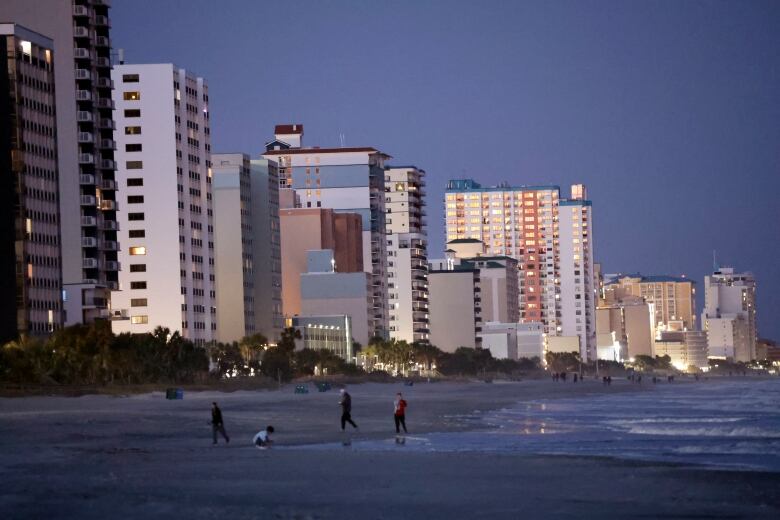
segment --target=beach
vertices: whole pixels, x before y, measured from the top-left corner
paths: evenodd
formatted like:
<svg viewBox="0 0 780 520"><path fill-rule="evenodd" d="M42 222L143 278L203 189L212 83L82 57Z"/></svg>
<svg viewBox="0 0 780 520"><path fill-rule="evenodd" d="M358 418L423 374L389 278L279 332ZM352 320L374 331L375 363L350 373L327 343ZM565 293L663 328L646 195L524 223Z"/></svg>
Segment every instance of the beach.
<svg viewBox="0 0 780 520"><path fill-rule="evenodd" d="M369 383L348 386L353 399L353 418L361 429L347 437L340 432L338 390L320 393L310 384L310 394L296 395L292 384L273 391L189 392L180 400L166 400L161 392L131 396L33 397L0 399L0 508L6 518L121 518L142 517L197 518L531 518L558 517L773 518L780 514L780 473L611 457L532 453L515 450L482 450L451 444L437 446L438 435L494 436L496 415L521 403L588 402L668 394L675 390L620 381L608 387L591 380L574 384L540 380L519 382L456 382L418 383L414 385ZM394 444L393 397L400 390L408 402L407 421L410 430L406 446ZM210 402L219 401L231 443L211 446ZM250 442L255 432L269 424L274 425L276 446L269 450L257 450Z"/></svg>

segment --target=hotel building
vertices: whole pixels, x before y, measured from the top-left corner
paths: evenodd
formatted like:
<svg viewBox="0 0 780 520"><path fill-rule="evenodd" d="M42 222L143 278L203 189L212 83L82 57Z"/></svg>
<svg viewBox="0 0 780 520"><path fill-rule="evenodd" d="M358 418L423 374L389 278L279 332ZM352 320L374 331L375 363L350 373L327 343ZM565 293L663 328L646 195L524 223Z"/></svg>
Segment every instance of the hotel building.
<svg viewBox="0 0 780 520"><path fill-rule="evenodd" d="M654 320L657 327L664 330L668 329L671 322L682 321L684 326L688 330L696 330L695 291L695 282L684 277L666 276L644 276L640 274L609 275L610 279L603 288L603 295L605 303L609 305L629 296L641 297L654 308Z"/></svg>
<svg viewBox="0 0 780 520"><path fill-rule="evenodd" d="M0 138L0 196L0 282L4 289L0 298L0 342L4 343L26 335L36 336L45 335L61 328L63 321L61 289L62 284L57 152L57 134L55 94L54 51L52 40L19 25L1 23L0 28Z"/></svg>
<svg viewBox="0 0 780 520"><path fill-rule="evenodd" d="M757 339L755 298L756 282L751 272L735 273L733 268L721 267L711 275L705 276L705 306L702 315L702 329L706 331L710 358L728 358L738 361L748 362L756 358L756 343Z"/></svg>
<svg viewBox="0 0 780 520"><path fill-rule="evenodd" d="M582 185L573 185L570 199L562 199L559 186L509 186L483 187L472 179L449 180L445 197L446 235L447 241L473 239L485 242L485 255L510 256L518 261L519 309L521 322L541 322L547 335L576 337L584 360L596 357L595 314L592 241L592 208Z"/></svg>
<svg viewBox="0 0 780 520"><path fill-rule="evenodd" d="M336 148L302 147L303 125L276 125L275 139L267 144L264 158L277 162L279 167L280 198L289 198L280 193L293 188L299 196L301 208L328 208L340 213L358 213L362 218L363 265L371 280L371 307L369 315L372 322L370 336L387 337L388 328L387 253L385 215L385 162L390 156L370 147Z"/></svg>
<svg viewBox="0 0 780 520"><path fill-rule="evenodd" d="M166 327L197 343L212 341L216 330L215 283L210 134L208 89L204 80L170 64L144 64L140 65L120 65L114 68L116 119L118 125L117 178L123 194L124 210L119 213L122 270L119 290L112 294L114 313L126 319L113 322L114 332L150 333L157 326Z"/></svg>
<svg viewBox="0 0 780 520"><path fill-rule="evenodd" d="M391 338L408 342L427 342L429 338L429 319L427 267L427 238L425 214L425 171L413 166L406 167L388 167L385 171L385 198L387 234L389 317L389 333Z"/></svg>
<svg viewBox="0 0 780 520"><path fill-rule="evenodd" d="M66 325L92 321L97 318L109 318L110 291L117 288L119 265L117 261L118 243L117 238L114 123L112 117L111 43L110 39L109 0L3 0L0 4L0 21L16 22L55 41L54 66L56 85L57 122L56 126L61 247L62 251L62 277Z"/></svg>

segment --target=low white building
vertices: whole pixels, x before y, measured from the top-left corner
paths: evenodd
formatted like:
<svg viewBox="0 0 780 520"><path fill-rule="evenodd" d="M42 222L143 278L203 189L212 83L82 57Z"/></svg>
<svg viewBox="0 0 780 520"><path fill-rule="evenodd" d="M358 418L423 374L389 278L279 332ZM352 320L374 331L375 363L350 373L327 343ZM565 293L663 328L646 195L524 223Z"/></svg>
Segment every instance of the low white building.
<svg viewBox="0 0 780 520"><path fill-rule="evenodd" d="M691 367L700 368L707 368L708 362L707 333L702 331L666 331L661 332L654 345L654 355L661 357L667 355L671 358L671 362L678 370L687 370Z"/></svg>

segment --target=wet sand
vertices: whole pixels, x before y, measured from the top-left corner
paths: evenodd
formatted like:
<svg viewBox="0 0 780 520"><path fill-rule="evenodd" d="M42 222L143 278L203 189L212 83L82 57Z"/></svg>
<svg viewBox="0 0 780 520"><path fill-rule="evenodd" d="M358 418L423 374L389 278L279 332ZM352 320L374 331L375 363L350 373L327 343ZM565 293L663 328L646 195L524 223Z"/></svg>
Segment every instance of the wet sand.
<svg viewBox="0 0 780 520"><path fill-rule="evenodd" d="M554 457L499 453L426 453L397 450L373 452L349 449L307 450L297 445L341 441L337 390L296 395L289 385L278 391L187 393L183 401L167 401L161 393L130 396L39 397L0 399L0 509L4 518L425 518L535 518L554 517L776 518L780 513L780 473L705 470L700 468L593 458ZM597 395L606 392L652 391L652 386L616 381L610 388L591 381L575 384L532 381L516 383L432 383L408 387L392 384L352 385L353 417L360 427L355 440L393 437L392 399L399 389L409 402L407 421L411 433L480 429L479 413L532 399ZM212 400L219 401L232 442L212 447L209 407ZM267 423L276 426L276 449L259 451L250 444L252 435Z"/></svg>

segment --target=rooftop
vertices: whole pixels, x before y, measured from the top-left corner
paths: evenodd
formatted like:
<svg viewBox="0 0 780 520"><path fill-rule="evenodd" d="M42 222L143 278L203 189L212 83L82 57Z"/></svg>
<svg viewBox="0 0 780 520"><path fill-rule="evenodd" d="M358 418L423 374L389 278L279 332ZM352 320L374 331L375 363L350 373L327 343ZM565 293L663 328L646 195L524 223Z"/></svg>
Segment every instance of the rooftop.
<svg viewBox="0 0 780 520"><path fill-rule="evenodd" d="M302 124L287 124L285 125L276 125L275 128L274 133L278 135L303 134L303 128L304 128Z"/></svg>

